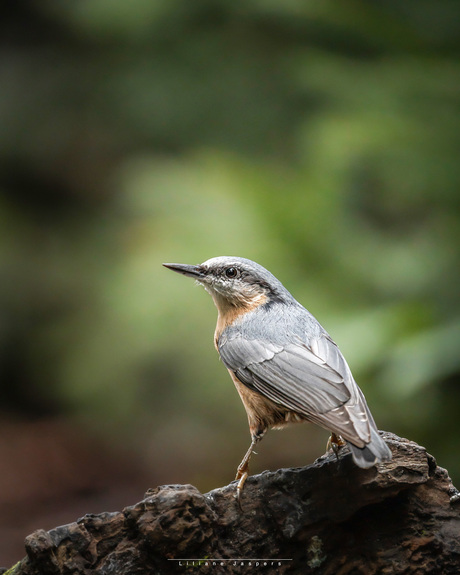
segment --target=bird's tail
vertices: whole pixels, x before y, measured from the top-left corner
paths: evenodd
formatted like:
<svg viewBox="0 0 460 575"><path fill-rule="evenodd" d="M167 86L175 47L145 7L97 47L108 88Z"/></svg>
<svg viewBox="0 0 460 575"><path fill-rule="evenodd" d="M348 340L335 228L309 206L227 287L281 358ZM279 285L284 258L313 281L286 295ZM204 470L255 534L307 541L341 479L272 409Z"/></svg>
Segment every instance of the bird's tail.
<svg viewBox="0 0 460 575"><path fill-rule="evenodd" d="M352 454L354 462L361 468L369 468L379 462L388 461L392 459L392 455L391 451L376 429L371 428L371 441L364 447L360 448L349 442L347 442Z"/></svg>

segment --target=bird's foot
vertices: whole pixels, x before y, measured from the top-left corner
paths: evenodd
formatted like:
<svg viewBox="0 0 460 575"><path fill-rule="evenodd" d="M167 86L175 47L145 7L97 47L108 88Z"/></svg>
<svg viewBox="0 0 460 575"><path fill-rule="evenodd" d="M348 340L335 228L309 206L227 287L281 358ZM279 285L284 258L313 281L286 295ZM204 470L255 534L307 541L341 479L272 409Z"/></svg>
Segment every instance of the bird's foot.
<svg viewBox="0 0 460 575"><path fill-rule="evenodd" d="M251 444L244 457L237 469L236 480L238 481L235 496L237 500L239 506L242 511L241 502L241 494L248 476L249 461L253 452L253 449L257 443L263 437L264 431L261 433L252 435L252 439Z"/></svg>
<svg viewBox="0 0 460 575"><path fill-rule="evenodd" d="M242 491L243 489L248 476L248 471L244 471L239 478L237 477L239 480L237 484L235 497L237 501L239 507L242 512L241 497Z"/></svg>
<svg viewBox="0 0 460 575"><path fill-rule="evenodd" d="M241 495L246 481L248 477L248 463L243 461L237 469L237 473L235 478L238 482L236 488L235 497L240 508L242 511L241 499Z"/></svg>
<svg viewBox="0 0 460 575"><path fill-rule="evenodd" d="M334 434L336 433L331 433L331 435L328 440L326 450L328 451L332 449L336 456L337 460L339 459L338 454L340 449L346 445L346 444L345 440L339 435Z"/></svg>

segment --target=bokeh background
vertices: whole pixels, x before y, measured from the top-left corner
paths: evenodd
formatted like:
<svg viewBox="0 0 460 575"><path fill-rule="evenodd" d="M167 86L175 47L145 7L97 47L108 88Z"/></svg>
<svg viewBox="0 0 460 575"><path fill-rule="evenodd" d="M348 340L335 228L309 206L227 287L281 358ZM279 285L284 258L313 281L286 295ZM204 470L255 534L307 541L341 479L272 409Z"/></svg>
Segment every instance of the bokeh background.
<svg viewBox="0 0 460 575"><path fill-rule="evenodd" d="M160 267L162 262L199 263L215 255L239 255L256 260L272 271L327 329L340 346L368 400L379 426L423 444L459 484L460 322L460 4L455 0L244 0L39 0L3 1L0 22L0 464L0 566L23 557L23 539L30 531L73 521L84 513L116 510L139 500L147 488L166 483L192 483L204 491L229 483L250 441L244 409L212 345L216 313L209 296L192 282ZM252 472L310 463L325 450L327 433L309 424L267 434L252 462Z"/></svg>

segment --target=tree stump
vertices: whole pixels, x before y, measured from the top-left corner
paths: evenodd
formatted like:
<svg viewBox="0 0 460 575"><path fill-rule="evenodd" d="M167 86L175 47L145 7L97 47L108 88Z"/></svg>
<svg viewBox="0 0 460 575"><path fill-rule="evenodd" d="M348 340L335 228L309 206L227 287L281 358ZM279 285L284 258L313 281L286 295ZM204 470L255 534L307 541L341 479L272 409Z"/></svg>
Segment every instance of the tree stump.
<svg viewBox="0 0 460 575"><path fill-rule="evenodd" d="M393 452L393 461L365 470L354 465L346 447L337 456L329 452L307 467L265 472L249 478L242 495L241 509L235 499L235 482L203 495L192 485L167 485L148 490L142 501L119 512L87 515L73 523L48 531L38 530L26 538L26 557L8 571L8 575L112 574L123 575L194 573L200 574L267 573L296 573L326 575L377 574L458 575L460 571L460 498L447 473L423 447L389 433L382 433Z"/></svg>

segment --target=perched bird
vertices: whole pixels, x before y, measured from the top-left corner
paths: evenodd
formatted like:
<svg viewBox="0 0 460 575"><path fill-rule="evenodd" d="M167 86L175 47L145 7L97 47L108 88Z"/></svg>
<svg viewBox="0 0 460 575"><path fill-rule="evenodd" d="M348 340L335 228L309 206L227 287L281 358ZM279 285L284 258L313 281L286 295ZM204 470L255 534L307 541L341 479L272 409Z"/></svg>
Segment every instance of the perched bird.
<svg viewBox="0 0 460 575"><path fill-rule="evenodd" d="M248 474L248 464L255 446L270 428L281 428L292 422L311 421L332 432L329 444L336 452L346 442L349 446L355 463L362 468L368 468L379 462L391 460L391 451L379 434L363 394L354 379L347 363L336 344L319 323L267 269L246 258L223 256L210 259L199 265L175 264L162 264L167 268L196 279L211 295L218 311L214 342L222 361L227 368L246 409L252 442L237 471L237 495L239 499Z"/></svg>

